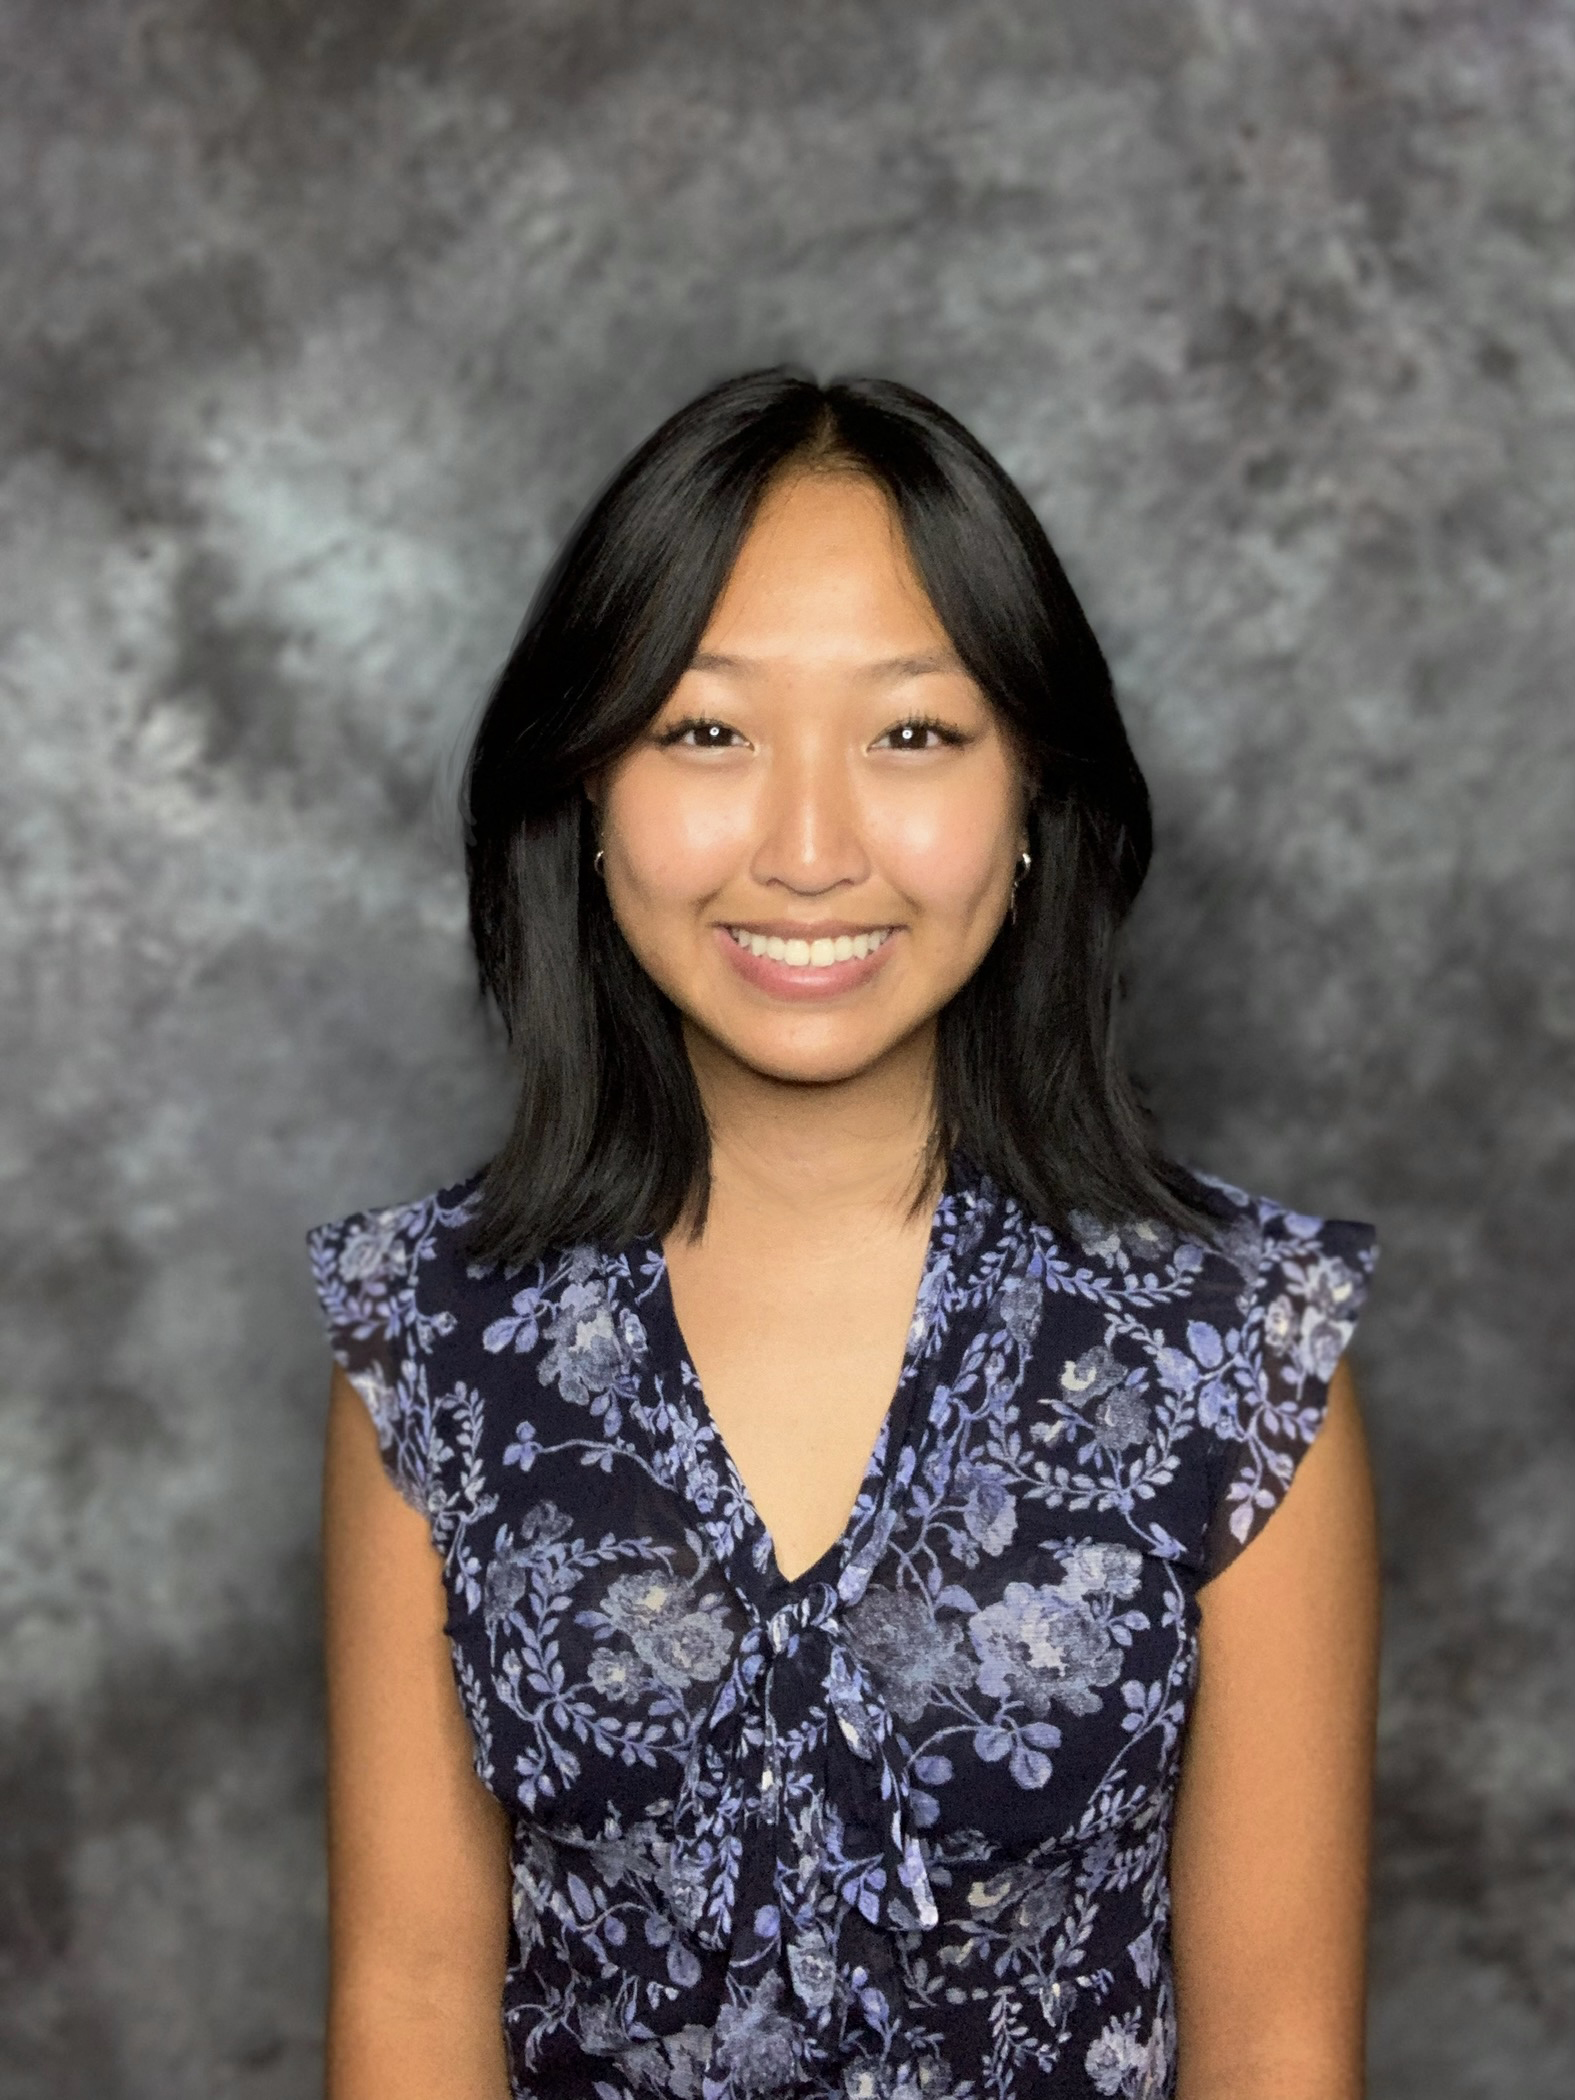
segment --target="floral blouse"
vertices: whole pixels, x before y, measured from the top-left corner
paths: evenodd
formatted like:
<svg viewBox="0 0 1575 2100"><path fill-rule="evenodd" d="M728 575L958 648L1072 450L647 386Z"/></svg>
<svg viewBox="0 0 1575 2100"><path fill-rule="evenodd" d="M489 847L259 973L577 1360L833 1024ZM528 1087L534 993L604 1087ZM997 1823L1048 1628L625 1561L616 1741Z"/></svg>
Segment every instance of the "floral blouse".
<svg viewBox="0 0 1575 2100"><path fill-rule="evenodd" d="M1368 1226L1318 1221L1221 1187L1227 1218L1210 1246L1150 1223L1052 1232L958 1165L936 1209L900 1381L843 1538L809 1571L789 1582L711 1419L677 1324L659 1243L571 1247L515 1271L473 1263L465 1248L475 1183L317 1228L310 1249L335 1354L372 1412L389 1474L426 1519L444 1566L452 1659L481 1777L512 1816L512 1928L502 2014L515 2094L608 2100L839 2096L841 2100L997 2100L1052 2094L1167 2096L1175 2080L1166 1852L1195 1667L1198 1586L1231 1561L1275 1509L1319 1423L1375 1257Z"/></svg>

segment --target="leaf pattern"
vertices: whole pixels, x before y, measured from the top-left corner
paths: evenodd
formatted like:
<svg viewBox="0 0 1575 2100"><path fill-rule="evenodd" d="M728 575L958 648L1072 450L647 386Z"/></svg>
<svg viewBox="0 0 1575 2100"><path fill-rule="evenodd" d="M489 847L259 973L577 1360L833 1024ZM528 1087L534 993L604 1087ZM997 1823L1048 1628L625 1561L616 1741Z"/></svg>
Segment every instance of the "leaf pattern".
<svg viewBox="0 0 1575 2100"><path fill-rule="evenodd" d="M900 1381L843 1539L811 1571L788 1583L708 1413L675 1320L660 1246L572 1247L514 1273L475 1264L465 1252L475 1184L319 1228L309 1237L315 1280L337 1357L369 1407L391 1479L426 1518L443 1562L455 1672L480 1774L513 1818L513 1931L502 2011L515 2090L620 2100L794 2095L816 2100L1017 2100L1045 2093L1165 2096L1176 2075L1165 1856L1196 1662L1197 1588L1238 1554L1278 1503L1324 1415L1328 1382L1357 1318L1375 1255L1369 1227L1306 1218L1216 1183L1228 1216L1207 1246L1154 1223L1043 1229L959 1162L937 1207Z"/></svg>

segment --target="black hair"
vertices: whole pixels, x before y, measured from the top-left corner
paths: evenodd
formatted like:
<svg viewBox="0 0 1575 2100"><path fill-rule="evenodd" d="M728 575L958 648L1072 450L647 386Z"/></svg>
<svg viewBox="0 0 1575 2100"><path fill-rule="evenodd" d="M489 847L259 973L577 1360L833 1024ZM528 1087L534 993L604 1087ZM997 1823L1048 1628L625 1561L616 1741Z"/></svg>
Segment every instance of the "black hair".
<svg viewBox="0 0 1575 2100"><path fill-rule="evenodd" d="M676 412L630 457L579 522L543 583L481 719L465 772L464 811L472 933L483 986L496 1002L522 1068L514 1125L484 1175L472 1243L481 1256L520 1261L577 1241L625 1242L705 1217L710 1138L677 1012L624 942L593 866L596 832L584 780L628 747L659 710L690 663L764 493L785 468L804 462L866 474L892 501L918 573L963 665L998 712L1024 766L1031 867L983 964L939 1014L933 1166L958 1153L1052 1227L1079 1213L1110 1223L1157 1216L1196 1229L1212 1208L1204 1190L1161 1152L1116 1053L1117 938L1151 859L1151 809L1099 645L1037 517L1000 465L953 417L919 393L886 378L849 378L827 384L785 367L731 378Z"/></svg>

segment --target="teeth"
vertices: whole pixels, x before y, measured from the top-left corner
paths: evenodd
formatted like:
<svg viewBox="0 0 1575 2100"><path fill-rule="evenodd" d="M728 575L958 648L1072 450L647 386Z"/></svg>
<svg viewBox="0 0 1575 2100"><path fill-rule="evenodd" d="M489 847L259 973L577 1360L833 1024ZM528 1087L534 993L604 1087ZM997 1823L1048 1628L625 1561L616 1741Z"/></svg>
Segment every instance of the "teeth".
<svg viewBox="0 0 1575 2100"><path fill-rule="evenodd" d="M755 956L785 963L790 966L823 968L851 960L862 960L877 950L887 939L890 929L878 929L852 936L822 937L812 940L763 935L739 928L730 928L730 933L739 946Z"/></svg>

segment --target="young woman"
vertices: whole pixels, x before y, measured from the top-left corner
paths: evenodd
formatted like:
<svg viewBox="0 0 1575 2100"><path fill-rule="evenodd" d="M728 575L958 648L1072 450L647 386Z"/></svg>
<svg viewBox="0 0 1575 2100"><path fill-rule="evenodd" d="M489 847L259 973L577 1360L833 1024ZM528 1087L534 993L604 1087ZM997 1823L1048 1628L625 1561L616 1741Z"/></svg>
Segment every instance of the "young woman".
<svg viewBox="0 0 1575 2100"><path fill-rule="evenodd" d="M473 935L522 1066L513 1134L483 1173L434 1196L318 1229L313 1261L335 1348L326 1516L331 1771L331 2100L809 2096L896 2100L1090 2094L1241 2100L1349 2100L1361 2091L1364 1903L1376 1626L1373 1508L1355 1400L1341 1361L1373 1259L1368 1227L1319 1221L1185 1173L1156 1150L1111 1050L1116 936L1149 860L1149 808L1098 647L1038 523L997 464L941 409L895 384L763 373L722 385L662 426L591 509L546 584L480 726L466 785Z"/></svg>

